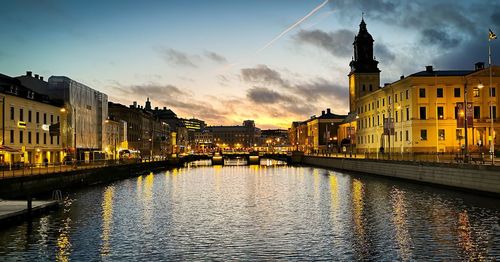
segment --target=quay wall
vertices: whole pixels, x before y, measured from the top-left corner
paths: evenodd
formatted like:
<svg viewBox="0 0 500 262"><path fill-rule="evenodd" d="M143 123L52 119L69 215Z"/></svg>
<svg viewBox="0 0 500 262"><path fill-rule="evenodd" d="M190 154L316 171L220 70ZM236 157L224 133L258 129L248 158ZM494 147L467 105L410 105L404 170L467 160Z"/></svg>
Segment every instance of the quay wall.
<svg viewBox="0 0 500 262"><path fill-rule="evenodd" d="M311 156L303 156L301 163L307 165L365 173L433 184L460 189L498 197L500 196L500 167L481 165L472 165L424 162L398 161L392 161L357 159L333 158Z"/></svg>
<svg viewBox="0 0 500 262"><path fill-rule="evenodd" d="M59 190L71 187L86 186L103 183L107 183L118 180L141 175L175 166L183 165L185 161L171 160L167 161L161 161L140 163L112 166L88 169L76 170L58 173L53 173L0 180L0 199L17 199L44 193L48 193L54 190Z"/></svg>

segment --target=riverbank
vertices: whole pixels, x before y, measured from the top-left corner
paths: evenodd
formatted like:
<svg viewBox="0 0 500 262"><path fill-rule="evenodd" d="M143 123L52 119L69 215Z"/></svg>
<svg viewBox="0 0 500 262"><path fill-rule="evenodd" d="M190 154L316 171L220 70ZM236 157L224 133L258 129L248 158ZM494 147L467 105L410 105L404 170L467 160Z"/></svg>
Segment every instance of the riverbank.
<svg viewBox="0 0 500 262"><path fill-rule="evenodd" d="M494 166L457 164L403 161L392 161L361 159L334 158L330 157L311 156L303 156L300 163L313 166L365 173L431 184L462 190L471 191L477 193L496 197L500 197L500 167Z"/></svg>
<svg viewBox="0 0 500 262"><path fill-rule="evenodd" d="M91 168L92 169L84 169L70 170L62 172L42 174L33 176L15 177L7 179L2 179L0 185L0 198L5 199L18 199L39 194L49 193L54 190L58 190L73 187L86 186L103 183L108 183L114 181L136 176L160 170L179 166L184 164L189 159L168 159L170 160L147 162Z"/></svg>

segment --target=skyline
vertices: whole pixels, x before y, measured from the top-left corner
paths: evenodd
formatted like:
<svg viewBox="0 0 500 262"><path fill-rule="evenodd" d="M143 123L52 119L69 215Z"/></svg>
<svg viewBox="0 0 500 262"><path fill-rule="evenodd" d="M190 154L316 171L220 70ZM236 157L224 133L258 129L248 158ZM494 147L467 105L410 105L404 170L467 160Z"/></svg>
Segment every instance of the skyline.
<svg viewBox="0 0 500 262"><path fill-rule="evenodd" d="M111 101L130 105L134 100L142 105L148 96L154 106L170 108L180 116L201 118L211 124L239 124L246 119L253 119L263 128L288 127L293 120L302 120L327 108L338 114L345 114L348 110L348 89L347 76L352 53L352 45L363 11L368 30L375 40L375 55L380 63L381 83L396 81L400 76L422 71L425 65L432 65L437 69L472 69L475 62L487 62L487 47L488 27L498 33L500 26L500 4L493 1L432 1L422 0L411 3L399 3L395 1L331 1L298 26L267 47L271 40L326 1L218 1L209 3L202 1L190 1L191 5L181 1L151 1L147 6L130 2L84 3L57 1L27 1L22 5L17 2L3 5L11 11L1 19L0 27L4 33L4 42L0 50L0 72L13 76L23 75L28 70L47 78L52 75L65 75L108 94ZM497 44L492 46L494 65L500 52Z"/></svg>

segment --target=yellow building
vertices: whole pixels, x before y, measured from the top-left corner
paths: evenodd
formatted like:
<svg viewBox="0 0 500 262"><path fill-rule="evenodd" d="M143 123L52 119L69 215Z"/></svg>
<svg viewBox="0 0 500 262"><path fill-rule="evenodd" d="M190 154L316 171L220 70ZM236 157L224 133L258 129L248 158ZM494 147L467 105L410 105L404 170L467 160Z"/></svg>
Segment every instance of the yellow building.
<svg viewBox="0 0 500 262"><path fill-rule="evenodd" d="M0 74L0 98L3 104L0 108L2 119L1 145L0 152L0 161L3 165L36 163L39 164L44 163L44 160L50 163L62 161L64 154L62 150L62 142L59 133L61 117L61 108L50 103L48 97L39 94L21 85L19 80Z"/></svg>
<svg viewBox="0 0 500 262"><path fill-rule="evenodd" d="M425 71L418 72L406 77L402 76L398 81L379 87L379 70L373 56L373 40L366 29L366 25L363 20L360 25L360 30L354 41L354 59L351 63L351 71L349 75L350 104L351 112L357 113L357 149L359 153L374 152L459 152L465 143L464 114L468 116L469 121L467 132L469 151L489 152L491 136L494 140L495 148L499 148L500 140L491 129L492 117L494 121L494 129L498 133L500 127L498 116L498 105L500 101L496 91L500 81L500 68L496 66L491 67L492 83L490 90L490 68L484 68L484 63L477 63L474 70L434 70L431 66L427 66ZM468 113L459 108L465 104L465 98L470 105ZM467 99L463 94L467 90ZM386 120L386 129L383 128Z"/></svg>

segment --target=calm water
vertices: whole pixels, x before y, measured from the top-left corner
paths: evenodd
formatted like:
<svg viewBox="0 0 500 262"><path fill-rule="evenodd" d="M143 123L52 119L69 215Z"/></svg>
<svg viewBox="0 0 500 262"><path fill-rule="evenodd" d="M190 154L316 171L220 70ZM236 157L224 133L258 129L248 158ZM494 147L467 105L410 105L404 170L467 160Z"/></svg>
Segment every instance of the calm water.
<svg viewBox="0 0 500 262"><path fill-rule="evenodd" d="M192 166L184 168L152 174L82 190L68 195L63 208L27 223L0 230L0 261L55 261L94 261L98 260L131 261L185 260L361 260L500 260L499 200L374 177L347 174L317 168L274 166L228 166L222 167Z"/></svg>

